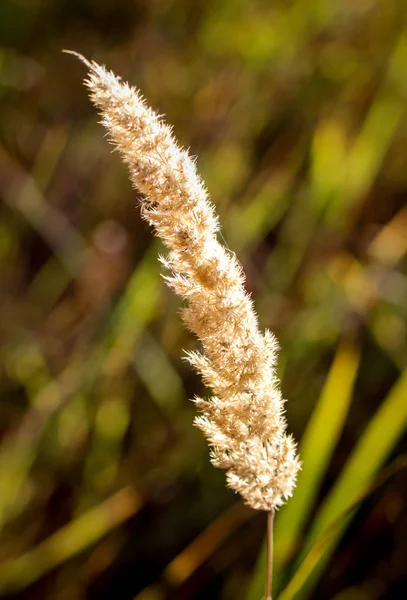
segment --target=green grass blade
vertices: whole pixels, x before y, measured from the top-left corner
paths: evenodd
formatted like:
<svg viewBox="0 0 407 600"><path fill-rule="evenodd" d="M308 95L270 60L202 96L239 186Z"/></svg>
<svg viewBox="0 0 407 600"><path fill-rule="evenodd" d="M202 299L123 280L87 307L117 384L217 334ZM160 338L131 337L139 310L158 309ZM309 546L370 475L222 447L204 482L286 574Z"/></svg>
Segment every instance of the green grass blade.
<svg viewBox="0 0 407 600"><path fill-rule="evenodd" d="M325 533L343 514L351 509L358 497L364 494L370 487L375 474L387 458L407 426L407 370L405 370L387 396L367 427L363 435L344 468L333 489L317 515L301 555L304 559L290 583L280 596L280 600L302 599L308 597L324 566L333 552L351 516L343 518L333 534L321 545L320 541L325 537Z"/></svg>
<svg viewBox="0 0 407 600"><path fill-rule="evenodd" d="M174 416L179 409L182 401L186 399L183 383L181 377L174 367L164 347L156 341L152 335L145 331L139 347L134 356L133 361L134 366L138 375L148 390L152 398L160 408L169 418Z"/></svg>
<svg viewBox="0 0 407 600"><path fill-rule="evenodd" d="M303 465L293 497L284 508L276 522L275 537L275 550L277 565L282 566L289 560L298 543L302 528L312 507L345 422L352 396L360 359L360 349L345 343L339 347L320 397L312 415L303 437L300 454Z"/></svg>
<svg viewBox="0 0 407 600"><path fill-rule="evenodd" d="M41 542L34 548L15 558L11 558L4 562L0 574L0 592L14 592L22 589L31 584L66 561L70 560L99 541L115 528L120 526L137 513L143 507L143 499L135 489L130 487L124 487L98 505L90 509L70 522Z"/></svg>
<svg viewBox="0 0 407 600"><path fill-rule="evenodd" d="M281 510L277 516L275 529L274 574L275 587L278 587L278 582L281 571L292 556L299 543L302 529L319 489L322 480L343 427L351 400L360 358L360 349L343 342L339 347L321 394L306 430L300 448L300 455L303 465L293 497ZM257 600L264 584L265 574L265 547L263 549L249 597L250 600Z"/></svg>
<svg viewBox="0 0 407 600"><path fill-rule="evenodd" d="M152 322L159 312L158 303L164 284L160 274L160 266L157 259L159 244L153 243L143 259L134 272L120 301L114 312L106 343L108 354L103 366L103 373L110 376L121 373L132 362L136 342L140 339L148 324Z"/></svg>

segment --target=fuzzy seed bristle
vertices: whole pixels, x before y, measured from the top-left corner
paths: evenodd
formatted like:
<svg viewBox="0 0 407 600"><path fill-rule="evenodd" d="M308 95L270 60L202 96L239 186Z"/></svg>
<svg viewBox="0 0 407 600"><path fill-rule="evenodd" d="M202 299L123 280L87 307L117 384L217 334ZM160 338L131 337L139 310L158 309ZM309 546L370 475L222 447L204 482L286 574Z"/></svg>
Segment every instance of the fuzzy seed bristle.
<svg viewBox="0 0 407 600"><path fill-rule="evenodd" d="M257 510L274 511L292 494L299 466L294 440L286 432L283 403L275 370L278 343L270 332L260 333L251 300L245 291L243 271L234 254L218 242L216 234L219 230L218 220L203 183L197 174L194 161L174 140L171 129L146 103L137 89L129 86L103 67L71 51L90 69L86 82L91 99L100 112L111 141L118 149L128 167L133 184L142 194L141 215L150 223L169 249L169 255L162 261L169 272L166 280L169 286L188 302L182 316L186 324L202 343L203 353L187 353L186 359L198 370L214 395L207 400L196 398L195 402L202 414L194 422L204 433L211 447L211 461L215 466L226 469L228 485L242 496L246 503Z"/></svg>

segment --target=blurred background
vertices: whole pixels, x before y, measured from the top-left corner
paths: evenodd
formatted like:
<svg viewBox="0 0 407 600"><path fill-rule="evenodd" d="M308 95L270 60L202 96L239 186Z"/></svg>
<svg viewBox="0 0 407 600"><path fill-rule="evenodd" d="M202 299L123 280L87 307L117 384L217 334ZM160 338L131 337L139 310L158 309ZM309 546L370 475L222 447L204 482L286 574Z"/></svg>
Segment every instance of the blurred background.
<svg viewBox="0 0 407 600"><path fill-rule="evenodd" d="M0 519L0 597L6 599L70 599L164 600L261 598L263 592L265 515L248 509L225 485L224 473L210 466L206 441L192 423L196 411L188 398L204 392L201 382L181 357L197 343L180 324L179 303L161 279L156 254L164 251L138 213L137 196L116 153L112 153L83 86L84 66L60 49L74 49L102 63L140 88L150 104L173 123L178 140L198 156L198 167L220 215L224 239L242 261L261 325L275 332L281 344L279 367L290 430L299 441L303 467L295 496L277 516L275 532L275 597L347 600L396 599L407 598L407 370L407 12L404 0L194 0L1 0L0 5Z"/></svg>

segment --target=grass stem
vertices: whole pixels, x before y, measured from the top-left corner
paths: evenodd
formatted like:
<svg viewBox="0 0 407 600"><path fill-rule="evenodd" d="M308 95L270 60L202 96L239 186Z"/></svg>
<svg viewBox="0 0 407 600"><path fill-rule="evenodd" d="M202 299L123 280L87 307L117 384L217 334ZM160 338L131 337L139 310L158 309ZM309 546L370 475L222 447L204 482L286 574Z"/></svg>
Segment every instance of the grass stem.
<svg viewBox="0 0 407 600"><path fill-rule="evenodd" d="M265 600L272 600L272 584L273 562L273 532L274 514L274 510L270 510L267 515L267 559L266 582L266 589Z"/></svg>

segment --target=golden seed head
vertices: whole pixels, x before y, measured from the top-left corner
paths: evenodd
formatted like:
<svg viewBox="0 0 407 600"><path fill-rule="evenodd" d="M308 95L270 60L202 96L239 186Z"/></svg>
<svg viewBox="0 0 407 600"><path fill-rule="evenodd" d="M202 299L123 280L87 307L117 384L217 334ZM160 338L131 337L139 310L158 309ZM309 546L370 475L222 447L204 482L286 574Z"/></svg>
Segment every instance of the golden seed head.
<svg viewBox="0 0 407 600"><path fill-rule="evenodd" d="M219 229L218 221L204 185L197 174L194 162L185 150L178 146L169 127L145 102L138 90L129 86L97 63L85 61L90 71L86 82L92 101L99 110L111 141L118 149L128 167L133 184L142 193L141 214L155 229L171 252L162 261L170 274L165 278L169 286L189 303L183 311L183 320L202 342L203 352L187 353L186 358L200 373L213 394L208 400L196 398L195 402L201 413L194 422L204 433L211 447L211 461L216 466L226 469L228 486L242 495L245 502L253 508L267 511L276 509L292 494L299 466L294 440L286 432L283 403L275 370L278 343L270 332L260 333L251 301L244 287L244 275L235 255L218 242L216 234Z"/></svg>

